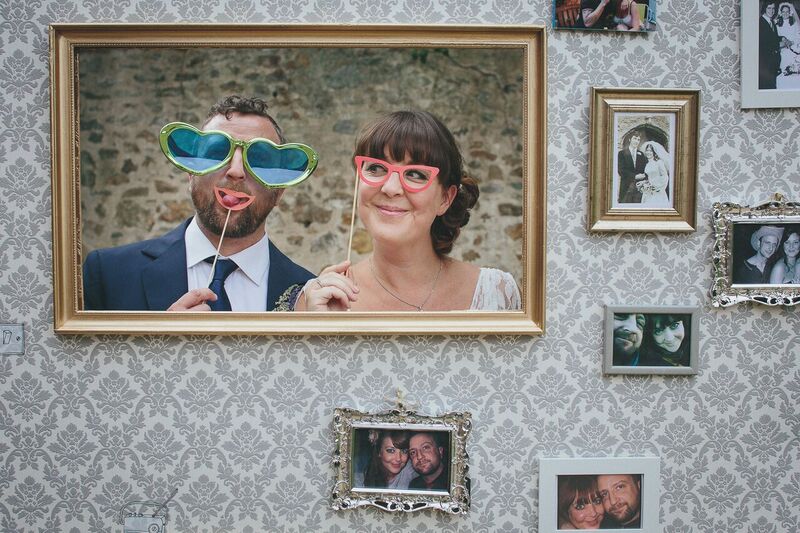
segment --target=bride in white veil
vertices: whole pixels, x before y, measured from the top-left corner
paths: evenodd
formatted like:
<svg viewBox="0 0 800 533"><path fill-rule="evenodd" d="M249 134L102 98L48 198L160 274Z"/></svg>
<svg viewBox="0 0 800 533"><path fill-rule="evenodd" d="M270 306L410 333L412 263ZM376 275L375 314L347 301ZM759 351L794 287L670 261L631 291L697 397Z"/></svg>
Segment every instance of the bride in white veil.
<svg viewBox="0 0 800 533"><path fill-rule="evenodd" d="M647 179L642 182L641 187L642 196L641 203L643 206L654 207L672 207L672 202L667 191L670 184L670 177L672 174L672 165L670 155L662 145L654 141L648 141L643 144L642 148L648 161L645 168L645 172Z"/></svg>
<svg viewBox="0 0 800 533"><path fill-rule="evenodd" d="M789 2L782 2L779 6L775 20L777 33L788 42L780 48L781 58L780 68L781 72L776 81L778 88L800 88L800 22L793 4Z"/></svg>

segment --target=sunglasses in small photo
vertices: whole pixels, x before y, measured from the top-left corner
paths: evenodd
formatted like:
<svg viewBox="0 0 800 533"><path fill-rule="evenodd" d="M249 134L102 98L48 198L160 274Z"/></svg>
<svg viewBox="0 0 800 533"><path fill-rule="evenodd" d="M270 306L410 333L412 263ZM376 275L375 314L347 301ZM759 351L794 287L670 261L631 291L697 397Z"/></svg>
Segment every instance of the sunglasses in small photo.
<svg viewBox="0 0 800 533"><path fill-rule="evenodd" d="M241 147L244 167L251 176L267 188L286 188L300 183L312 174L318 163L318 155L311 147L298 143L277 144L267 139L257 138L248 141L236 140L225 132L216 130L202 131L186 123L174 122L166 125L162 128L159 138L161 149L170 162L180 169L195 175L205 175L216 171L229 164L237 147Z"/></svg>

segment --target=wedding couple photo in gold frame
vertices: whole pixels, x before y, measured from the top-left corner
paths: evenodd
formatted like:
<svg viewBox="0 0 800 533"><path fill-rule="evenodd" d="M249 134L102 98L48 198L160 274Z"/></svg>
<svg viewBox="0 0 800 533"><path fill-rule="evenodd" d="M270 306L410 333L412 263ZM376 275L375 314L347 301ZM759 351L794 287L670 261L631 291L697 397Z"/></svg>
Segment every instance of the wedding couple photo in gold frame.
<svg viewBox="0 0 800 533"><path fill-rule="evenodd" d="M481 333L541 335L544 330L546 131L546 48L544 28L535 26L479 26L198 25L56 24L50 26L55 331L61 333L186 334L357 334ZM210 106L227 94L262 95L290 141L311 145L320 155L315 175L285 193L267 220L268 236L286 256L315 273L346 258L355 173L351 154L358 131L380 115L409 107L431 112L442 120L457 139L467 172L477 179L481 194L449 257L510 273L520 290L519 311L247 312L200 313L131 309L87 309L83 265L91 250L117 247L160 237L194 214L185 175L169 165L158 147L159 130L169 122L184 122L199 128ZM370 254L370 237L357 220L351 247L354 262Z"/></svg>
<svg viewBox="0 0 800 533"><path fill-rule="evenodd" d="M696 230L696 210L700 90L687 89L592 88L590 100L590 162L588 231L593 232L692 232Z"/></svg>

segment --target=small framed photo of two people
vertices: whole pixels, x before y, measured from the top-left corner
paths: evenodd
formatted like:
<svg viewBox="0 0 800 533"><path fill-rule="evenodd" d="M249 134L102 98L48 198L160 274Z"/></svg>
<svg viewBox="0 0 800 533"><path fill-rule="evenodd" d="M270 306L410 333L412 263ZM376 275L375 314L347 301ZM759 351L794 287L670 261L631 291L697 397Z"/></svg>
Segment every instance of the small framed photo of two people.
<svg viewBox="0 0 800 533"><path fill-rule="evenodd" d="M697 148L700 92L693 89L630 89L592 88L591 101L589 210L588 231L644 231L691 232L696 230Z"/></svg>
<svg viewBox="0 0 800 533"><path fill-rule="evenodd" d="M554 0L554 15L553 28L592 30L601 30L635 32L655 31L656 27L656 0Z"/></svg>
<svg viewBox="0 0 800 533"><path fill-rule="evenodd" d="M771 108L800 107L800 22L798 18L799 0L772 1L768 0L741 1L741 50L740 59L742 108Z"/></svg>
<svg viewBox="0 0 800 533"><path fill-rule="evenodd" d="M334 464L337 468L336 481L333 491L332 508L338 510L369 505L388 511L410 512L430 508L454 514L466 514L470 506L470 488L466 440L471 428L471 413L450 413L440 416L423 416L410 411L397 410L386 413L370 414L348 409L336 409L334 415L334 430L336 441Z"/></svg>
<svg viewBox="0 0 800 533"><path fill-rule="evenodd" d="M654 374L677 375L697 374L698 368L697 362L699 341L698 325L699 321L699 307L666 306L654 307L630 306L607 306L605 315L603 371L605 375L618 374Z"/></svg>
<svg viewBox="0 0 800 533"><path fill-rule="evenodd" d="M776 194L771 201L752 207L729 203L714 203L712 217L715 233L715 243L712 257L713 263L712 306L723 307L742 302L751 301L769 305L800 305L800 266L798 260L800 253L800 203L787 201L780 194Z"/></svg>
<svg viewBox="0 0 800 533"><path fill-rule="evenodd" d="M660 471L660 459L652 457L616 457L612 458L541 458L539 476L539 533L552 533L565 530L601 530L606 531L654 533L662 531L659 524L659 499L661 490Z"/></svg>

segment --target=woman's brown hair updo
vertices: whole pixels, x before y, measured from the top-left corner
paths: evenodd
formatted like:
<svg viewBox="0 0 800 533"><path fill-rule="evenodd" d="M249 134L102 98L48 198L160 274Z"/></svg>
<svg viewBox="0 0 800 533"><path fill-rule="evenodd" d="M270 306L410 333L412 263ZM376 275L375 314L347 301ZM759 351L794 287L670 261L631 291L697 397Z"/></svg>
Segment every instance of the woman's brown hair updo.
<svg viewBox="0 0 800 533"><path fill-rule="evenodd" d="M446 255L452 250L453 244L460 232L460 228L468 223L470 216L469 210L476 204L479 194L477 181L466 175L463 168L463 159L453 135L441 121L429 112L421 111L396 111L385 116L366 126L357 139L354 155L359 155L383 159L389 156L396 161L403 161L408 154L412 163L433 166L440 168L438 179L446 191L453 184L458 190L453 202L444 214L435 218L430 230L434 251L439 255Z"/></svg>

